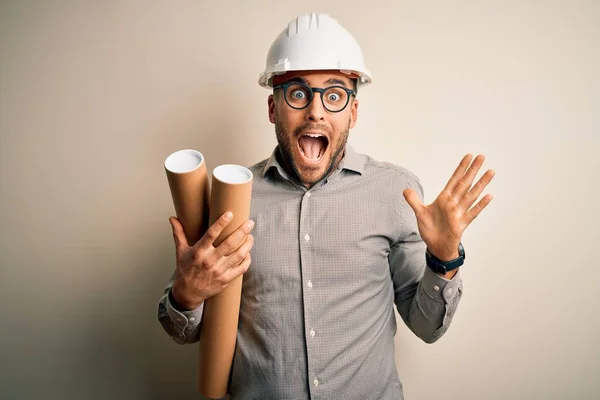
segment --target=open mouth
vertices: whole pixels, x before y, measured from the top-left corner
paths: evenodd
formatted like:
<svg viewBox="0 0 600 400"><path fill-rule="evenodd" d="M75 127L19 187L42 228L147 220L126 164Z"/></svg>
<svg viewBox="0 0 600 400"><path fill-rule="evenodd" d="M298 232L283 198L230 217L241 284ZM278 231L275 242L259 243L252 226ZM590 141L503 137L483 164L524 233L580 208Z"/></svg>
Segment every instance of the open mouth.
<svg viewBox="0 0 600 400"><path fill-rule="evenodd" d="M327 137L321 134L317 133L309 133L301 135L298 139L298 144L301 154L306 161L310 163L316 163L320 162L324 155L328 145L328 141Z"/></svg>

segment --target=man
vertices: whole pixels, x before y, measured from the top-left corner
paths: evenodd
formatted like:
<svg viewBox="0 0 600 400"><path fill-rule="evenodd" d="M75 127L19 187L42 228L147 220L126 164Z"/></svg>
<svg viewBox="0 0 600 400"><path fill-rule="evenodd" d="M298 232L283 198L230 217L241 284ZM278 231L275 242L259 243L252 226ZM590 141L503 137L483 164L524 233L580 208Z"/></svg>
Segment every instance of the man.
<svg viewBox="0 0 600 400"><path fill-rule="evenodd" d="M181 224L174 216L170 218L176 245L177 268L159 304L158 317L165 330L179 343L197 343L204 300L220 292L234 278L244 273L237 340L230 385L231 399L403 399L402 386L396 370L393 339L396 331L394 304L408 328L427 343L436 342L448 329L461 297L462 284L458 270L464 259L461 237L464 230L491 200L489 194L474 204L494 173L488 170L472 188L472 184L484 157L465 156L436 200L428 206L422 205L423 192L417 176L405 169L358 153L347 144L349 130L354 127L358 113L357 90L372 81L357 43L336 21L323 14L309 14L294 19L272 44L267 60L267 69L258 82L274 91L268 98L269 119L275 126L278 144L271 157L251 167L254 177L250 219L216 248L211 244L232 217L224 214L193 247L187 245Z"/></svg>

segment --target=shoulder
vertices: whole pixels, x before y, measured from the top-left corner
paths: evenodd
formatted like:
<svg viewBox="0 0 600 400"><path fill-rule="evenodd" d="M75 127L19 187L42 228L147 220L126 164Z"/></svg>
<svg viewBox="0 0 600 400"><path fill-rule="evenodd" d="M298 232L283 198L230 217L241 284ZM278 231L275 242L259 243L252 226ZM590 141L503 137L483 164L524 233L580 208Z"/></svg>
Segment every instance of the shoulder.
<svg viewBox="0 0 600 400"><path fill-rule="evenodd" d="M363 162L365 177L370 178L376 181L380 181L385 184L390 184L401 190L408 188L412 188L422 193L423 190L418 176L411 170L401 165L387 161L378 160L367 154L359 154Z"/></svg>
<svg viewBox="0 0 600 400"><path fill-rule="evenodd" d="M263 189L268 189L270 186L271 178L269 177L274 174L265 174L265 168L277 168L270 163L270 157L257 162L254 164L247 167L253 175L253 185L255 193L259 192Z"/></svg>
<svg viewBox="0 0 600 400"><path fill-rule="evenodd" d="M269 160L268 158L257 162L256 163L252 165L247 167L252 173L255 177L258 176L262 176L265 166Z"/></svg>

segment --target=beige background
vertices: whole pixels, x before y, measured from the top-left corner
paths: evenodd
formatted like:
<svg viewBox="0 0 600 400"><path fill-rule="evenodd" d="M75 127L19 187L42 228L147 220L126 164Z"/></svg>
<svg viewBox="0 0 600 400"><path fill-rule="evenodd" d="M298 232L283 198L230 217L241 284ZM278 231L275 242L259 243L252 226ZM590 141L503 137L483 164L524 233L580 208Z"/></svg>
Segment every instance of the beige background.
<svg viewBox="0 0 600 400"><path fill-rule="evenodd" d="M315 10L331 13L360 41L375 82L360 93L359 122L349 137L358 151L408 167L421 178L428 202L433 200L465 152L484 153L497 174L488 191L496 198L464 235L468 263L463 269L465 293L452 327L436 345L423 344L400 323L396 344L397 360L407 399L591 399L600 396L599 300L598 209L600 102L600 3L596 1L315 1L293 2L269 1L14 1L0 5L0 369L0 396L4 399L194 399L196 346L178 346L167 337L156 320L156 305L174 265L174 251L168 217L174 212L162 164L167 155L181 148L195 148L207 154L209 171L225 161L247 165L267 157L275 144L274 128L267 120L266 92L256 82L271 41L297 13Z"/></svg>

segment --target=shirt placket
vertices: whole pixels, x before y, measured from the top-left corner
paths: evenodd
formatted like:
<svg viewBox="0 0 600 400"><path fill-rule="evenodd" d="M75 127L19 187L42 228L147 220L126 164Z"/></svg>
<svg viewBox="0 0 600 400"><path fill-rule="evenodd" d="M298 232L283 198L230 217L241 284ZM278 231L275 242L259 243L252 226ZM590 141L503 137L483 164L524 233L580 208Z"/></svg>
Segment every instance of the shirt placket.
<svg viewBox="0 0 600 400"><path fill-rule="evenodd" d="M318 283L314 279L314 252L313 239L311 229L311 197L314 193L309 190L304 193L301 203L299 236L302 282L303 288L304 320L305 338L307 350L308 380L310 389L311 399L318 399L320 394L319 386L320 382L318 360L318 328L315 324L316 300L316 290L318 290Z"/></svg>

